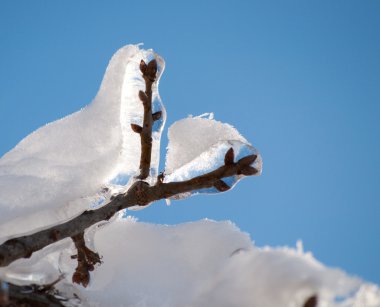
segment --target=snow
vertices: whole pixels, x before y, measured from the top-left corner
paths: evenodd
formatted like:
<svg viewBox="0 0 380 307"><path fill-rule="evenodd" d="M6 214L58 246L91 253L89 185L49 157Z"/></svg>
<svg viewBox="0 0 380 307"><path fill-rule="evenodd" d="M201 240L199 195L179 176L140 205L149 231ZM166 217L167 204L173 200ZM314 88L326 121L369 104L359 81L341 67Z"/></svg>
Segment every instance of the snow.
<svg viewBox="0 0 380 307"><path fill-rule="evenodd" d="M71 284L71 277L77 263L69 257L75 253L72 243L64 242L58 247L66 249L59 258L55 255L54 248L40 252L34 259L41 259L42 264L32 259L32 265L29 271L35 274L41 270L42 265L48 265L56 270L50 270L50 275L45 277L44 282L53 282L59 275L58 268L67 278L58 284L59 289L79 295L82 305L96 306L200 306L301 307L310 296L317 295L321 307L371 307L380 306L380 289L376 286L347 275L339 269L328 268L316 260L310 252L304 252L299 241L296 248L284 247L258 247L253 244L249 235L241 231L232 223L228 221L217 222L206 220L171 226L142 223L130 218L116 218L111 222L89 231L87 239L93 241L93 247L102 257L103 263L91 273L91 282L87 288ZM27 260L19 260L17 267L26 267ZM13 279L22 277L19 271L19 276L13 275Z"/></svg>
<svg viewBox="0 0 380 307"><path fill-rule="evenodd" d="M167 152L165 170L168 175L194 159L207 150L213 145L220 141L239 141L248 144L248 142L235 128L228 124L222 123L213 119L201 117L189 117L176 122L169 128L168 133L169 142Z"/></svg>
<svg viewBox="0 0 380 307"><path fill-rule="evenodd" d="M257 155L256 161L251 165L258 170L257 176L262 173L262 158L258 151L231 125L214 120L213 115L208 118L198 117L189 117L176 122L169 128L168 136L169 140L167 152L165 171L165 182L181 181L190 179L212 171L224 165L224 158L226 153L230 148L234 148L235 162L241 158L253 154ZM213 188L209 189L204 189L183 195L175 196L176 199L200 193L218 193L218 189ZM223 179L231 188L245 176L237 175L229 178Z"/></svg>
<svg viewBox="0 0 380 307"><path fill-rule="evenodd" d="M131 219L117 219L113 222L104 226L94 234L94 247L103 257L103 264L96 268L92 276L92 282L87 289L79 288L82 297L87 299L90 305L103 306L111 303L115 306L237 306L296 307L301 306L310 295L318 295L321 306L380 306L380 290L376 286L364 283L359 279L350 277L340 270L327 268L315 259L311 253L304 253L301 249L288 248L255 247L248 234L242 232L230 221L218 222L207 220L171 226L141 223ZM117 252L115 252L115 242L117 242ZM67 256L65 261L70 261Z"/></svg>
<svg viewBox="0 0 380 307"><path fill-rule="evenodd" d="M20 234L65 221L89 208L102 204L109 195L103 195L102 188L107 187L113 192L125 190L132 176L137 174L140 155L140 136L132 132L130 123L142 124L143 108L137 92L145 89L145 83L138 68L142 58L147 62L154 58L158 61L158 80L164 69L164 60L151 50L141 50L138 45L128 45L117 51L109 63L99 91L92 103L81 110L64 118L48 124L32 133L24 139L12 150L3 156L0 160L0 242L4 241L8 236ZM160 135L166 118L166 112L158 95L158 81L153 85L153 112L162 110L163 114L161 121L154 126L153 138L151 173L155 178L159 162Z"/></svg>

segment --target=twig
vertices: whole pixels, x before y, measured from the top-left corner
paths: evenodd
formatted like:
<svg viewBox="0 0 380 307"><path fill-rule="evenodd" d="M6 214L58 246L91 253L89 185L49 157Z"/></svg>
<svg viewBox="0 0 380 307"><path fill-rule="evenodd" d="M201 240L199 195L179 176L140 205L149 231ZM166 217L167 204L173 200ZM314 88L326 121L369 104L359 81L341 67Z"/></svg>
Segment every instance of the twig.
<svg viewBox="0 0 380 307"><path fill-rule="evenodd" d="M140 65L140 69L142 73L143 77L145 81L146 88L145 92L141 91L139 93L139 97L143 104L144 109L143 126L140 126L136 124L130 124L133 131L140 134L141 142L140 174L138 178L142 180L147 178L149 176L151 160L152 142L152 132L153 122L160 119L162 115L161 111L156 112L152 115L152 86L156 79L157 68L157 64L156 60L152 60L147 64L141 59Z"/></svg>
<svg viewBox="0 0 380 307"><path fill-rule="evenodd" d="M108 220L117 212L126 208L137 205L144 206L152 202L195 190L213 187L219 188L225 186L220 190L226 190L225 185L229 188L222 179L228 177L241 174L248 175L252 175L258 171L250 165L256 160L257 155L251 155L241 159L235 163L230 158L226 158L228 163L211 172L186 181L180 182L161 183L151 186L147 183L143 181L138 181L130 188L126 194L121 194L112 199L110 203L96 210L86 211L80 215L71 220L36 233L11 239L0 245L0 267L3 267L20 258L28 258L35 252L49 245L65 238L78 236L91 226L101 221ZM227 152L228 156L232 154Z"/></svg>
<svg viewBox="0 0 380 307"><path fill-rule="evenodd" d="M78 265L72 277L73 283L81 284L86 288L90 280L90 271L93 271L96 264L101 264L101 262L99 254L94 252L87 247L85 243L84 236L84 232L79 234L72 237L77 250L77 255L72 256L73 260L75 258L77 259Z"/></svg>

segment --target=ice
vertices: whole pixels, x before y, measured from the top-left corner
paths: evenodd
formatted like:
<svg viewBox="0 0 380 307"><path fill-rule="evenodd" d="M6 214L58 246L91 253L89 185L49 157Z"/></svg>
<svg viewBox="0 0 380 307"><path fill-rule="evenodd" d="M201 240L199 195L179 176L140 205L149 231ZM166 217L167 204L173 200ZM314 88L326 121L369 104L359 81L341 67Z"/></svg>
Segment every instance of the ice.
<svg viewBox="0 0 380 307"><path fill-rule="evenodd" d="M244 143L249 144L247 140L232 126L209 118L199 117L189 117L176 122L169 127L168 134L169 142L167 150L167 155L166 159L165 172L169 174L173 172L194 159L207 150L213 145L220 141L231 141L235 140Z"/></svg>
<svg viewBox="0 0 380 307"><path fill-rule="evenodd" d="M252 244L250 237L229 221L217 222L207 220L171 226L141 223L131 219L116 219L111 223L105 225L95 232L94 241L95 248L103 258L103 263L92 272L89 288L75 286L82 299L92 306L230 306L301 307L309 296L318 295L319 306L343 307L352 306L371 307L380 306L380 291L377 286L363 282L357 278L350 277L340 270L328 268L316 260L311 253L304 252L298 243L296 248L285 247L277 248L266 247L260 248ZM62 259L68 269L67 276L68 284L76 264L68 252Z"/></svg>
<svg viewBox="0 0 380 307"><path fill-rule="evenodd" d="M27 285L36 284L40 285L52 283L58 279L59 279L62 273L59 266L60 265L59 261L62 250L68 251L72 251L72 255L77 253L72 249L73 245L71 238L66 238L66 239L59 241L44 248L32 254L30 258L22 258L15 261L5 268L0 267L0 280L5 280L14 284L26 286Z"/></svg>
<svg viewBox="0 0 380 307"><path fill-rule="evenodd" d="M246 156L254 154L258 156L256 160L252 165L259 171L256 175L260 175L262 170L262 160L261 156L258 152L235 128L230 125L214 120L212 115L208 118L198 117L191 117L175 122L169 129L168 135L169 139L166 162L165 175L165 182L170 182L187 180L214 170L223 165L226 152L232 147L235 155L235 162ZM218 193L218 189L210 188L191 192L183 195L175 196L176 199L183 197L200 193ZM244 175L237 175L223 180L232 188Z"/></svg>
<svg viewBox="0 0 380 307"><path fill-rule="evenodd" d="M141 59L147 62L155 58L158 64L158 79L164 70L164 60L151 50L141 50L138 45L128 45L117 51L109 63L99 91L92 103L75 113L38 129L25 138L12 150L3 156L0 161L0 243L10 236L25 233L65 221L91 207L95 207L104 203L110 193L125 189L130 183L134 175L138 173L140 153L140 136L129 128L131 123L142 124L143 108L137 92L146 88L139 67ZM153 87L153 112L161 110L163 115L160 121L154 124L151 173L155 178L159 162L159 154L160 138L166 114L158 93L158 80ZM104 187L108 187L108 194L103 195Z"/></svg>

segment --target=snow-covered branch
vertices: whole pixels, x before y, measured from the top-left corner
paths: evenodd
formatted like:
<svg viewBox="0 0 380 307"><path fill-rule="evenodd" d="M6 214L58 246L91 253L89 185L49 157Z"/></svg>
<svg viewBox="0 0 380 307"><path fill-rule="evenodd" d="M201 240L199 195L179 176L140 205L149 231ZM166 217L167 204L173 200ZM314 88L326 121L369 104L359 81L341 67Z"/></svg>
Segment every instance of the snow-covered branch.
<svg viewBox="0 0 380 307"><path fill-rule="evenodd" d="M251 155L234 162L234 154L232 148L225 154L225 164L212 172L181 182L174 182L164 183L159 179L155 185L151 186L146 182L142 181L134 183L127 193L118 195L112 199L110 203L96 210L86 211L75 218L65 223L40 231L36 233L11 239L0 245L0 267L7 266L12 262L20 258L28 258L35 252L47 246L65 238L79 236L88 228L93 225L102 221L108 220L118 212L122 210L136 205L145 206L155 201L173 197L177 195L196 190L214 187L221 191L226 191L230 187L221 179L237 175L254 175L258 171L251 165L256 161L257 155Z"/></svg>
<svg viewBox="0 0 380 307"><path fill-rule="evenodd" d="M149 175L151 161L152 145L152 130L153 122L160 119L162 115L162 111L158 111L152 114L152 86L156 79L157 67L157 63L155 59L152 59L147 65L142 59L140 63L140 68L146 87L145 91L139 91L139 97L142 103L144 108L143 124L141 127L137 124L130 124L133 131L140 134L141 142L140 176L139 174L138 179L146 179Z"/></svg>
<svg viewBox="0 0 380 307"><path fill-rule="evenodd" d="M71 304L142 306L256 306L316 307L380 306L380 291L377 287L348 276L339 270L327 268L313 258L312 254L303 251L302 243L297 243L297 248L257 248L248 235L229 222L216 222L208 220L173 226L138 223L123 210L133 207L144 207L161 199L180 199L200 193L220 193L232 188L245 176L261 175L262 159L258 151L231 125L215 121L211 112L195 117L190 116L174 123L168 130L169 141L164 172L158 175L161 133L167 116L158 92L158 83L165 66L164 60L152 50L143 50L137 45L129 45L120 49L111 59L99 91L92 103L80 111L43 127L28 136L0 160L0 305L25 303L57 306Z"/></svg>

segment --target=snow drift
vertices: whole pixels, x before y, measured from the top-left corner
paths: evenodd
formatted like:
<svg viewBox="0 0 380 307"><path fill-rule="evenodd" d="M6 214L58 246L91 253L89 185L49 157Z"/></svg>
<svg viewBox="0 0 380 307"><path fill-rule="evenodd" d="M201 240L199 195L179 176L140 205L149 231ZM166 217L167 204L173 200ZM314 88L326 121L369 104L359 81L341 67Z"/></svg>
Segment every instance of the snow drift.
<svg viewBox="0 0 380 307"><path fill-rule="evenodd" d="M71 283L71 276L77 264L70 256L76 253L73 243L68 240L34 254L30 260L19 260L9 266L8 273L0 271L0 278L30 285L32 276L39 283L49 283L57 279L60 274L65 274L65 279L58 284L58 289L69 297L77 294L81 300L71 299L70 305L80 304L86 306L161 306L174 307L178 306L259 307L301 307L310 296L317 295L320 307L380 307L380 289L376 286L348 276L341 270L328 268L316 260L310 252L304 252L299 242L296 248L282 247L278 248L266 247L261 248L254 245L248 234L242 232L230 221L218 222L207 220L171 226L141 223L130 217L116 219L88 231L87 240L103 258L103 263L94 270L89 287L85 288Z"/></svg>
<svg viewBox="0 0 380 307"><path fill-rule="evenodd" d="M128 45L116 52L109 63L99 91L92 103L80 111L40 128L25 138L13 149L0 159L0 242L5 241L7 236L20 234L65 221L79 214L93 205L104 203L106 196L102 192L105 187L114 190L127 189L129 180L137 173L140 154L140 136L132 132L130 124L142 122L143 112L142 104L138 97L138 92L145 89L145 83L138 68L142 58L147 62L155 58L158 64L157 81L164 70L164 60L151 50L141 50L138 46ZM167 115L158 95L158 80L153 86L153 112L161 110L164 114L154 128L151 170L152 175L156 175L159 162L159 151L161 131Z"/></svg>

